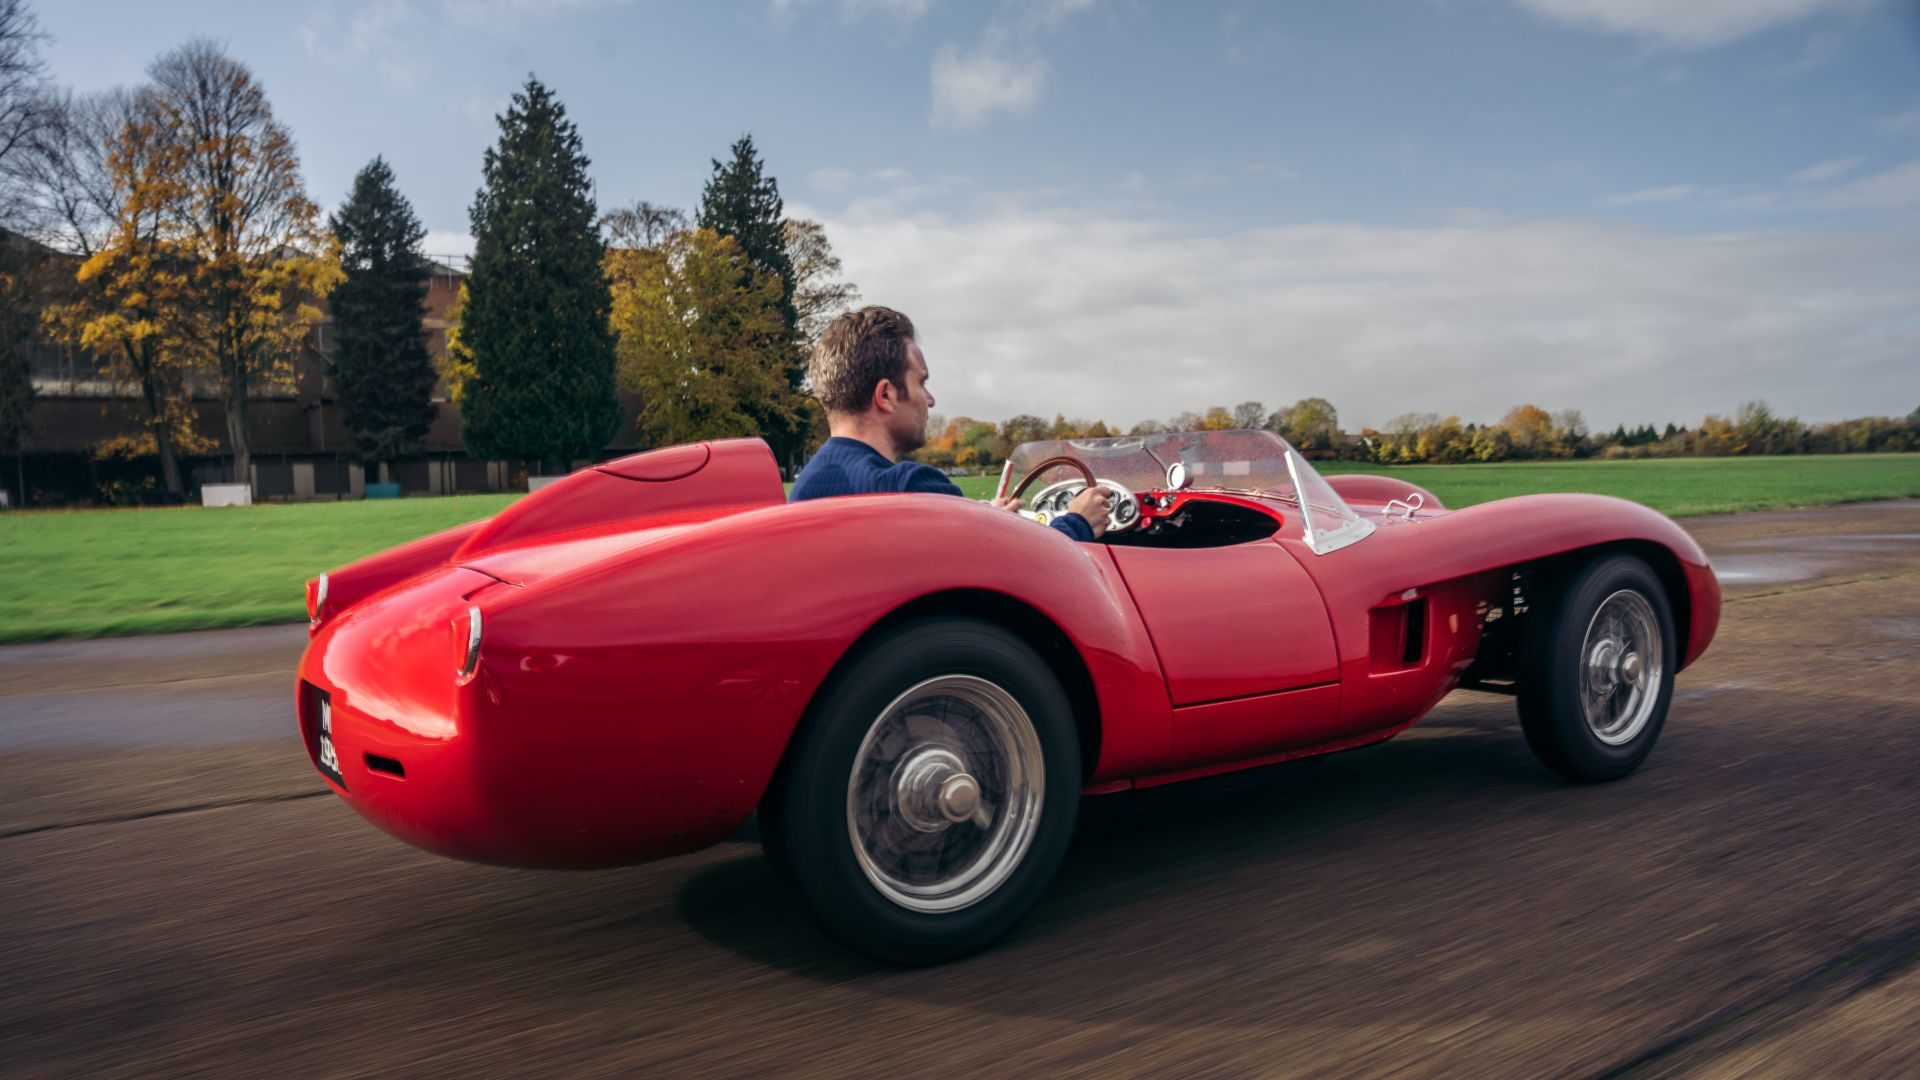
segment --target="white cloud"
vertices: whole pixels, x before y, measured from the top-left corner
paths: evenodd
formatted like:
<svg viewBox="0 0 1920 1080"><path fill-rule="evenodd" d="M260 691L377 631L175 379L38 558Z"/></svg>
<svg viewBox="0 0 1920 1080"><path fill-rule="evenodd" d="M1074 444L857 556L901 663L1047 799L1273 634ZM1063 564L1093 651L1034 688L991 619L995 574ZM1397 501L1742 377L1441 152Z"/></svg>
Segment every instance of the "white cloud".
<svg viewBox="0 0 1920 1080"><path fill-rule="evenodd" d="M1817 207L1832 210L1898 209L1920 206L1920 161L1916 161L1859 179L1821 193L1816 202Z"/></svg>
<svg viewBox="0 0 1920 1080"><path fill-rule="evenodd" d="M1602 200L1604 206L1618 207L1677 202L1686 200L1700 191L1698 185L1680 184L1639 190L1622 195L1612 196Z"/></svg>
<svg viewBox="0 0 1920 1080"><path fill-rule="evenodd" d="M304 48L310 57L343 67L356 67L363 63L369 63L392 82L404 85L413 82L413 41L423 27L408 0L377 0L352 11L343 20L324 9L314 13L298 28Z"/></svg>
<svg viewBox="0 0 1920 1080"><path fill-rule="evenodd" d="M1517 402L1582 409L1595 425L1691 420L1756 397L1809 419L1907 410L1920 403L1919 236L1886 233L1682 235L1599 224L1534 222L1400 229L1329 223L1200 236L1164 220L1003 200L967 217L826 214L827 230L864 297L908 311L923 331L941 412L999 418L1021 412L1093 417L1124 423L1253 398L1275 406L1310 394L1330 397L1354 429L1414 409L1489 421Z"/></svg>
<svg viewBox="0 0 1920 1080"><path fill-rule="evenodd" d="M420 250L422 254L437 258L471 257L475 249L475 242L471 235L464 231L440 230L429 230L423 239Z"/></svg>
<svg viewBox="0 0 1920 1080"><path fill-rule="evenodd" d="M944 46L933 59L931 74L933 100L932 119L936 126L971 127L995 112L1025 112L1038 99L1045 81L1045 63L1037 58L1014 60L981 49L964 55L955 46Z"/></svg>
<svg viewBox="0 0 1920 1080"><path fill-rule="evenodd" d="M1920 135L1920 107L1910 111L1878 118L1873 125L1888 133Z"/></svg>
<svg viewBox="0 0 1920 1080"><path fill-rule="evenodd" d="M930 12L935 0L842 0L841 9L848 17L855 18L870 14L910 20L919 18Z"/></svg>
<svg viewBox="0 0 1920 1080"><path fill-rule="evenodd" d="M923 17L933 8L936 0L839 0L838 6L843 19L852 22L870 16L875 16L910 21ZM802 7L811 5L815 0L770 0L769 11L776 19L783 19L791 16Z"/></svg>
<svg viewBox="0 0 1920 1080"><path fill-rule="evenodd" d="M1843 183L1835 182L1857 170L1866 159L1855 157L1820 162L1793 173L1780 182L1711 186L1683 184L1647 189L1606 197L1599 204L1611 208L1685 202L1707 205L1722 210L1748 212L1814 213L1901 209L1920 206L1920 159Z"/></svg>
<svg viewBox="0 0 1920 1080"><path fill-rule="evenodd" d="M1819 14L1856 12L1870 5L1873 0L1514 0L1520 6L1540 16L1592 30L1640 37L1662 44L1686 48L1704 48L1726 43L1772 27L1797 22Z"/></svg>
<svg viewBox="0 0 1920 1080"><path fill-rule="evenodd" d="M1834 180L1858 167L1865 160L1857 157L1824 161L1798 171L1788 177L1787 182L1793 184L1811 184L1822 183Z"/></svg>
<svg viewBox="0 0 1920 1080"><path fill-rule="evenodd" d="M629 6L635 0L441 0L441 7L446 17L455 23L485 29L508 29L518 26L523 17L544 18L604 8Z"/></svg>
<svg viewBox="0 0 1920 1080"><path fill-rule="evenodd" d="M973 127L994 112L1022 113L1031 108L1041 95L1048 70L1037 49L1038 40L1072 16L1093 9L1096 0L1005 0L999 12L990 20L976 45L965 51L950 43L937 51L931 66L932 106L930 121L937 127Z"/></svg>

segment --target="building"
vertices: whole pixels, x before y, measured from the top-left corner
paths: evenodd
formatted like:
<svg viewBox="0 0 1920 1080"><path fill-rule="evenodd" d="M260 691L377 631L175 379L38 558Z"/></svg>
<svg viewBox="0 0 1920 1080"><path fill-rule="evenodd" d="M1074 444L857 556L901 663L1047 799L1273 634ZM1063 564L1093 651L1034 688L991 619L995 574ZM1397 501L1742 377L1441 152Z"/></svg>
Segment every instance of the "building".
<svg viewBox="0 0 1920 1080"><path fill-rule="evenodd" d="M463 445L459 414L442 379L433 392L438 414L416 457L380 468L380 475L370 476L343 455L349 440L328 379L330 316L321 322L296 353L289 377L255 386L251 409L252 487L256 501L358 498L369 482L396 482L406 494L445 494L525 489L525 470L517 463L474 460ZM36 399L21 459L0 472L0 488L10 489L14 506L165 502L157 457L104 453L101 448L127 443L146 433L137 386L112 382L98 357L40 338L32 345L32 376ZM182 478L191 502L202 484L233 482L218 385L209 377L199 377L189 385L194 430L213 450L180 458ZM466 277L464 259L438 259L421 316L435 364L445 369L448 317ZM621 393L626 422L606 448L606 457L637 448L637 399ZM42 257L63 261L72 258L40 249Z"/></svg>

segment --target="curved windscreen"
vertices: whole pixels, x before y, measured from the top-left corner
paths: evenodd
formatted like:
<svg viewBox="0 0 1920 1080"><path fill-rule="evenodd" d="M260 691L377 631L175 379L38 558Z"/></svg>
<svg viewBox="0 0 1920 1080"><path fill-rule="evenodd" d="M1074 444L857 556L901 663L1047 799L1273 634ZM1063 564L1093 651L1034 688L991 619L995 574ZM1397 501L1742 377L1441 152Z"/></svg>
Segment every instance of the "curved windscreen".
<svg viewBox="0 0 1920 1080"><path fill-rule="evenodd" d="M1188 489L1231 491L1270 496L1298 504L1306 521L1305 537L1311 550L1322 554L1354 542L1372 531L1373 525L1355 513L1309 464L1277 434L1263 429L1170 433L1097 439L1043 440L1021 444L1010 454L1000 493L1004 495L1037 464L1054 457L1072 457L1085 463L1099 479L1113 481L1136 493L1167 488L1169 467L1178 462L1185 468ZM1055 465L1028 487L1029 494L1054 483L1080 478L1077 470Z"/></svg>

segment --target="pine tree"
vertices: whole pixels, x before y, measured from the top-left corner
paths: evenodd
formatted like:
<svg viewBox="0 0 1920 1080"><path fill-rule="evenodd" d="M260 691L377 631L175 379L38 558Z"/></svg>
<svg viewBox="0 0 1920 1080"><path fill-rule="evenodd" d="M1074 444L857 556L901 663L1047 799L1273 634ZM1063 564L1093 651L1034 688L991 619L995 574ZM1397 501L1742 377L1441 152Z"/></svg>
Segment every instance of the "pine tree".
<svg viewBox="0 0 1920 1080"><path fill-rule="evenodd" d="M429 354L422 318L430 268L417 249L426 232L409 203L396 189L391 168L378 156L356 175L351 195L329 224L340 243L345 278L330 296L334 333L333 366L334 387L351 441L351 456L362 466L390 462L414 450L431 425L437 411L430 398L438 375Z"/></svg>
<svg viewBox="0 0 1920 1080"><path fill-rule="evenodd" d="M787 243L784 206L775 178L766 175L749 134L733 144L728 162L712 161L713 172L704 190L697 225L733 240L752 264L779 277L781 283L778 304L785 339L766 343L764 355L781 369L784 382L795 402L780 402L759 420L778 461L789 466L796 461L811 422L802 393L806 377L806 359L800 344L800 320L794 301L795 273ZM742 288L750 285L743 275Z"/></svg>
<svg viewBox="0 0 1920 1080"><path fill-rule="evenodd" d="M594 456L618 430L622 414L614 386L614 340L609 324L610 294L602 268L604 252L581 138L559 102L545 86L531 76L499 121L500 141L484 158L484 183L469 212L476 244L461 331L462 344L472 351L472 371L462 386L463 435L470 448L485 457L538 461L553 471L564 471L572 460Z"/></svg>
<svg viewBox="0 0 1920 1080"><path fill-rule="evenodd" d="M733 143L730 162L712 161L713 173L704 190L697 225L734 240L752 263L781 277L782 285L780 302L783 321L791 333L798 333L798 316L793 302L794 274L786 239L783 202L775 178L763 176L763 163L757 156L750 134Z"/></svg>

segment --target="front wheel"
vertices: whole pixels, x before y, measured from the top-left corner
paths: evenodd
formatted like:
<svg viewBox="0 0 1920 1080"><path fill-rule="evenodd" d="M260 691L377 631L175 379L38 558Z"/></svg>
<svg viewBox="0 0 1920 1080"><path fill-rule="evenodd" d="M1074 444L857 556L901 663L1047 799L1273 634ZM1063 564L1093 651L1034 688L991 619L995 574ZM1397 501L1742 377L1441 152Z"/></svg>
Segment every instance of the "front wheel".
<svg viewBox="0 0 1920 1080"><path fill-rule="evenodd" d="M1645 562L1628 554L1597 558L1574 571L1549 607L1543 632L1528 641L1520 684L1519 711L1527 742L1542 763L1576 780L1592 782L1620 779L1633 771L1647 758L1660 734L1670 704L1677 661L1674 621L1665 588Z"/></svg>
<svg viewBox="0 0 1920 1080"><path fill-rule="evenodd" d="M996 625L966 618L934 618L905 624L848 658L810 711L785 772L762 808L766 847L830 933L854 950L893 963L930 964L977 952L1005 933L1035 902L1063 858L1079 805L1080 760L1070 703L1044 662L1025 642Z"/></svg>

